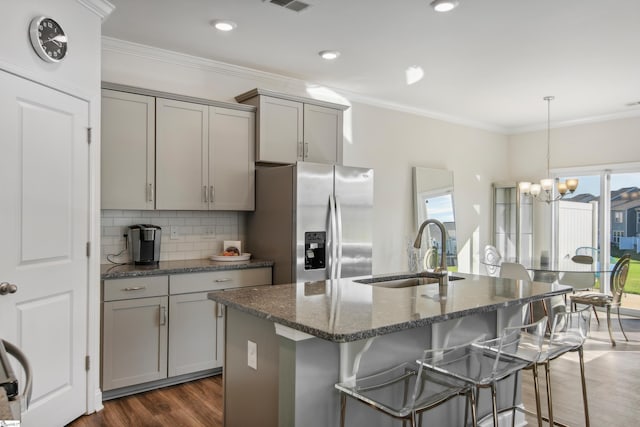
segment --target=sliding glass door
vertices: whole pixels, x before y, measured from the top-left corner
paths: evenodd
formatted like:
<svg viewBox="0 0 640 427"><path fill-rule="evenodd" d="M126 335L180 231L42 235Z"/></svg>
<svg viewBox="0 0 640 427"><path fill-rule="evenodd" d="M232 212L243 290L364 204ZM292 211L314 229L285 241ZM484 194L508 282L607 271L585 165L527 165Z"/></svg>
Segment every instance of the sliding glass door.
<svg viewBox="0 0 640 427"><path fill-rule="evenodd" d="M625 173L610 173L610 192L608 200L610 208L610 234L608 241L612 265L622 254L630 254L632 258L625 288L627 295L622 301L622 308L633 309L640 315L640 172L629 172Z"/></svg>
<svg viewBox="0 0 640 427"><path fill-rule="evenodd" d="M603 292L609 292L609 272L621 255L627 253L631 255L632 261L625 289L627 295L623 298L621 311L640 316L640 165L626 170L604 170L592 173L583 173L579 176L566 172L558 178L563 181L566 177L575 177L579 179L579 186L575 193L554 204L555 224L553 236L554 251L558 260L576 255L591 255L600 272L597 276L596 287Z"/></svg>

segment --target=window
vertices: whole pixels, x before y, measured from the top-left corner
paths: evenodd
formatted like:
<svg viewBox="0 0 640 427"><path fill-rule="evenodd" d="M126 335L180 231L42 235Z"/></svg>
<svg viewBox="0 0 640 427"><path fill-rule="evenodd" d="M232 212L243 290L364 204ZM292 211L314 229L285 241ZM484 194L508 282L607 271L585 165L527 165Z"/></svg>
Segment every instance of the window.
<svg viewBox="0 0 640 427"><path fill-rule="evenodd" d="M624 212L620 211L615 211L614 214L614 219L615 223L619 223L619 224L624 222Z"/></svg>
<svg viewBox="0 0 640 427"><path fill-rule="evenodd" d="M612 243L616 245L619 245L620 239L620 237L624 237L624 232L622 231L613 231L612 234Z"/></svg>

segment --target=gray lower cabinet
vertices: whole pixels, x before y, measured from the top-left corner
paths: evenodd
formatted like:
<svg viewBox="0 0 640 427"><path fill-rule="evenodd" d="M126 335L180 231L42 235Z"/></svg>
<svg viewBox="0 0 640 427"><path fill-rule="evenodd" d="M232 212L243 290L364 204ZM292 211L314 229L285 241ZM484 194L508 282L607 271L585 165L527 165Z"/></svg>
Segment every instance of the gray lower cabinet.
<svg viewBox="0 0 640 427"><path fill-rule="evenodd" d="M102 386L105 391L151 381L167 378L168 314L168 276L158 276L157 277L111 280L105 280L103 286L103 335L102 358Z"/></svg>
<svg viewBox="0 0 640 427"><path fill-rule="evenodd" d="M223 318L218 316L222 311L215 302L207 298L207 292L196 293L170 296L170 306L171 320L169 328L169 334L171 338L169 350L168 376L181 375L216 368L222 366L222 342L218 339L222 334ZM211 331L215 327L215 336Z"/></svg>
<svg viewBox="0 0 640 427"><path fill-rule="evenodd" d="M224 344L224 307L207 298L208 292L246 286L267 285L272 284L272 269L268 267L245 269L216 271L103 280L102 367L102 390L113 397L138 391L136 386L146 383L146 389L177 382L182 375L183 380L212 373L223 366Z"/></svg>

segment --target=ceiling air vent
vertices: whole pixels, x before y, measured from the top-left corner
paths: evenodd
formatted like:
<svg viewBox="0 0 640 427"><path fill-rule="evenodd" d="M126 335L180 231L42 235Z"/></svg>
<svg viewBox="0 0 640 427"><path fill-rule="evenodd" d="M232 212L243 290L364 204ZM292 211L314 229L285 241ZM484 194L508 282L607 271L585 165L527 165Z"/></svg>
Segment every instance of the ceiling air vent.
<svg viewBox="0 0 640 427"><path fill-rule="evenodd" d="M296 12L300 12L308 8L310 4L297 0L263 0L275 5L280 6L285 8Z"/></svg>

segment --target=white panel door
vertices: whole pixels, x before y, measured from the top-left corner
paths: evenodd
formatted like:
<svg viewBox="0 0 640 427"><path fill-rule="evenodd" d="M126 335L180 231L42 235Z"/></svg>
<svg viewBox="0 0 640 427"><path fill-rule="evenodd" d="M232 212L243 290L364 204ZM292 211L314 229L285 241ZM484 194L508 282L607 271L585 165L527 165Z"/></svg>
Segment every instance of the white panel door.
<svg viewBox="0 0 640 427"><path fill-rule="evenodd" d="M34 372L32 402L22 418L24 426L64 425L87 411L85 359L87 344L87 304L88 262L86 252L89 224L89 147L87 142L88 104L78 99L13 75L0 71L0 257L0 282L9 282L17 286L17 293L0 296L0 336L18 345L30 360Z"/></svg>

